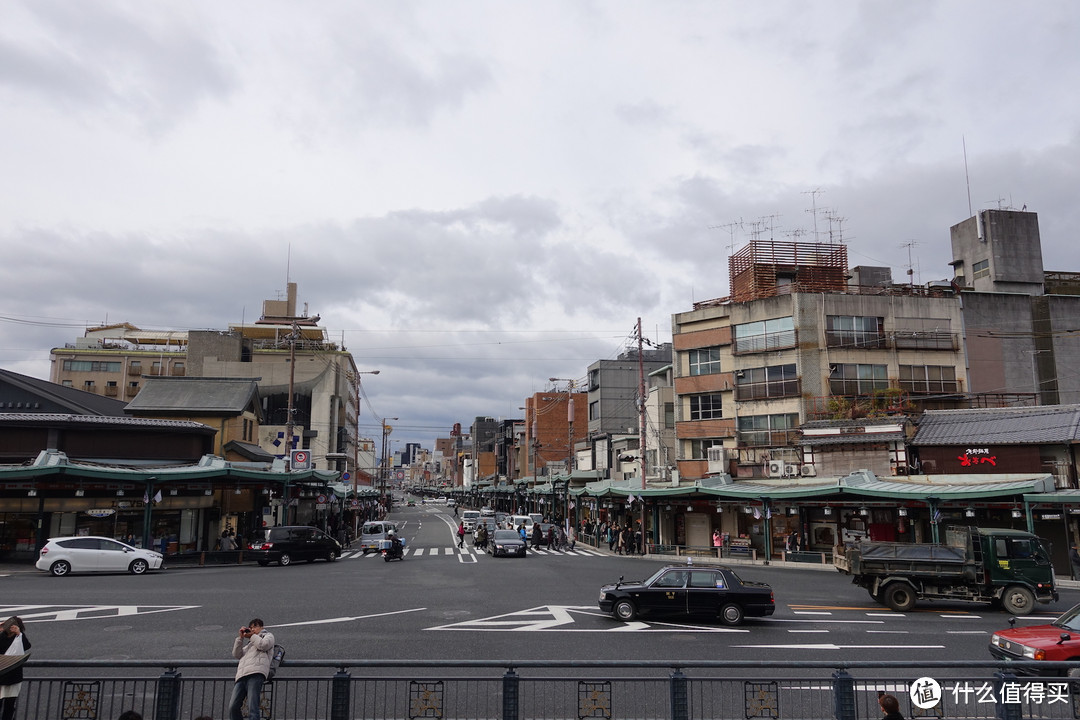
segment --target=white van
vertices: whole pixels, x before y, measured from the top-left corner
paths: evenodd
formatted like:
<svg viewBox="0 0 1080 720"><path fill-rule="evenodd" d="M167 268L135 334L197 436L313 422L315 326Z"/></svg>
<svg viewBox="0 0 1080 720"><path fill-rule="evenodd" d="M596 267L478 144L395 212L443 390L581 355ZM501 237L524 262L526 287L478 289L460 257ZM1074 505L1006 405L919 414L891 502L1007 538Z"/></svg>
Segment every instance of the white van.
<svg viewBox="0 0 1080 720"><path fill-rule="evenodd" d="M513 515L510 519L512 527L515 531L518 530L519 526L524 525L526 533L527 543L531 540L532 530L534 522L534 518L528 515Z"/></svg>
<svg viewBox="0 0 1080 720"><path fill-rule="evenodd" d="M397 534L397 527L395 523L387 521L368 521L362 527L360 539L360 548L365 554L370 551L379 551L386 547L390 544L388 533L392 530ZM405 543L404 538L400 538L404 546Z"/></svg>
<svg viewBox="0 0 1080 720"><path fill-rule="evenodd" d="M480 511L476 510L464 510L461 514L465 532L469 533L473 532L481 515Z"/></svg>

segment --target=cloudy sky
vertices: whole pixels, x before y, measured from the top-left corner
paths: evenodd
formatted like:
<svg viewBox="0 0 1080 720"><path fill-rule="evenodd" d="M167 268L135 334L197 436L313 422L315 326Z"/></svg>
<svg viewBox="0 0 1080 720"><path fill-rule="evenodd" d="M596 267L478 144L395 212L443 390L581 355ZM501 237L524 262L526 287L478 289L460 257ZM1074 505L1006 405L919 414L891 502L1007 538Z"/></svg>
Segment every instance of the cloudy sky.
<svg viewBox="0 0 1080 720"><path fill-rule="evenodd" d="M478 415L517 416L525 397L549 387L548 377L584 378L587 365L624 349L639 316L651 340L670 340L670 317L700 300L726 296L728 253L753 238L814 241L834 240L848 243L851 264L886 265L903 281L910 260L917 283L951 277L948 227L970 216L965 151L972 208L1009 207L1039 212L1046 269L1080 271L1076 228L1080 227L1080 2L950 2L435 1L427 2L72 2L0 0L0 368L48 378L48 351L102 322L129 322L144 328L219 328L258 316L262 300L281 296L288 278L298 283L300 298L376 377L365 377L364 433L374 433L380 417L398 417L393 438L425 444Z"/></svg>

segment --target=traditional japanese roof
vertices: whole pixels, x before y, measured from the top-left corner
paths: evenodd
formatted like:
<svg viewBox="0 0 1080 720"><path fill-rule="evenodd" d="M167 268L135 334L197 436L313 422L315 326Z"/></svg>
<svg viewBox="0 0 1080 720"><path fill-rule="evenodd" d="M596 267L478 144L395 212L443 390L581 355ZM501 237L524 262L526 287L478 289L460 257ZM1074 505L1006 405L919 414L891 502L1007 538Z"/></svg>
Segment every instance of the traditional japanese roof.
<svg viewBox="0 0 1080 720"><path fill-rule="evenodd" d="M228 452L235 452L244 457L252 461L269 463L273 462L276 456L268 452L256 444L236 440L232 440L225 444L223 449Z"/></svg>
<svg viewBox="0 0 1080 720"><path fill-rule="evenodd" d="M977 444L984 445L1056 444L1080 442L1080 404L1015 408L996 408L953 410L934 410L925 412L918 421L918 429L912 442L913 446L939 446Z"/></svg>
<svg viewBox="0 0 1080 720"><path fill-rule="evenodd" d="M216 430L204 424L192 421L149 418L121 417L90 415L81 415L57 413L0 413L0 426L14 425L21 426L61 426L98 427L104 428L115 427L151 429L185 429L207 434L216 434Z"/></svg>
<svg viewBox="0 0 1080 720"><path fill-rule="evenodd" d="M43 404L50 409L51 414L61 410L80 415L111 416L123 416L125 402L94 393L88 392L5 370L0 369L0 384L7 384L24 392L28 395L40 397ZM30 414L31 407L15 408L17 414ZM0 408L0 414L6 414L14 408Z"/></svg>
<svg viewBox="0 0 1080 720"><path fill-rule="evenodd" d="M249 409L261 416L257 379L239 378L168 377L164 378L149 378L138 394L126 407L126 413L140 415L163 413L191 415L238 415Z"/></svg>

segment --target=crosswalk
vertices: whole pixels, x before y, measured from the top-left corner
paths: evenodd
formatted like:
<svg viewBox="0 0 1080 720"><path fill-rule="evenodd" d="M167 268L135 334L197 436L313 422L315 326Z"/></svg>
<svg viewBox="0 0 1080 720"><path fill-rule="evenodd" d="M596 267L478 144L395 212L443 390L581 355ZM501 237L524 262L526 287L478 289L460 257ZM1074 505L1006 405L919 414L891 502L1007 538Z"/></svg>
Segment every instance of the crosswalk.
<svg viewBox="0 0 1080 720"><path fill-rule="evenodd" d="M403 552L406 557L419 558L470 556L474 558L493 557L489 554L471 547L459 548L450 545L449 547L406 547ZM583 557L587 558L604 557L604 554L590 549L578 548L574 550L566 550L558 551L545 548L528 548L527 555L534 556L570 557ZM341 560L382 557L379 552L347 551L341 555Z"/></svg>

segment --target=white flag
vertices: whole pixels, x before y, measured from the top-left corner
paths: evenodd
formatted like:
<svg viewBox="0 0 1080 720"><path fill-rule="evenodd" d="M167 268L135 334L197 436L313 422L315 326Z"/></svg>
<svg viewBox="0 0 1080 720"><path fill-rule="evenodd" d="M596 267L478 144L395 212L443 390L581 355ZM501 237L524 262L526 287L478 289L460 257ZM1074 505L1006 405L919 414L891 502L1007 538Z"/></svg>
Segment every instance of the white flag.
<svg viewBox="0 0 1080 720"><path fill-rule="evenodd" d="M627 499L627 503L628 507L633 505L634 500L634 496L630 495Z"/></svg>
<svg viewBox="0 0 1080 720"><path fill-rule="evenodd" d="M148 504L150 501L149 494L148 496L148 491L144 491L144 495L143 500L144 504Z"/></svg>
<svg viewBox="0 0 1080 720"><path fill-rule="evenodd" d="M761 514L760 510L756 507L754 507L753 510L753 517L756 519L761 519Z"/></svg>
<svg viewBox="0 0 1080 720"><path fill-rule="evenodd" d="M154 502L159 504L162 500L162 494L160 490L159 489L154 497Z"/></svg>

